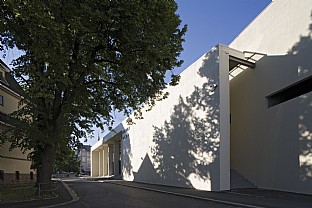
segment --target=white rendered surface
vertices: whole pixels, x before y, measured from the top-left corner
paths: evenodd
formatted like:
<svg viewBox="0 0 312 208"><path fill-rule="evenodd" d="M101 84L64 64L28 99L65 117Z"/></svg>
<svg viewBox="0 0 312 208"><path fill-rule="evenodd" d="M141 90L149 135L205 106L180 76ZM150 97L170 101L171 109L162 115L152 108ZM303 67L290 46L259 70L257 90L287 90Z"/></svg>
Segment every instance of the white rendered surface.
<svg viewBox="0 0 312 208"><path fill-rule="evenodd" d="M282 103L268 109L267 96L284 89L312 75L312 42L311 38L312 22L312 0L274 0L229 46L242 51L260 52L267 54L257 61L255 69L248 69L231 80L230 86L231 108L231 167L255 183L258 187L288 191L312 194L312 152L311 148L312 140L312 112L311 105L312 101L311 92Z"/></svg>

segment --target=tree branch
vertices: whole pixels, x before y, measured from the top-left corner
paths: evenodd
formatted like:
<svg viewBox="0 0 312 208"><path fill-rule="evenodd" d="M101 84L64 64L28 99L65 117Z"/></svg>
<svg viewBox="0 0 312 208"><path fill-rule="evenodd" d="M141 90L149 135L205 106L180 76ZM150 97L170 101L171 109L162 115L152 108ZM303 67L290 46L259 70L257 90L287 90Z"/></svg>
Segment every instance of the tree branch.
<svg viewBox="0 0 312 208"><path fill-rule="evenodd" d="M113 85L118 85L116 86L120 85L119 86L122 84L118 84L118 83L105 80L101 79L96 79L98 80L93 80L85 82L86 86L87 85L95 83L105 83Z"/></svg>
<svg viewBox="0 0 312 208"><path fill-rule="evenodd" d="M55 92L53 106L53 110L52 115L53 119L59 117L62 107L61 96L61 92L60 90L56 90Z"/></svg>
<svg viewBox="0 0 312 208"><path fill-rule="evenodd" d="M106 59L94 59L93 62L96 63L101 63L105 62L113 64L120 64L120 62L110 60Z"/></svg>

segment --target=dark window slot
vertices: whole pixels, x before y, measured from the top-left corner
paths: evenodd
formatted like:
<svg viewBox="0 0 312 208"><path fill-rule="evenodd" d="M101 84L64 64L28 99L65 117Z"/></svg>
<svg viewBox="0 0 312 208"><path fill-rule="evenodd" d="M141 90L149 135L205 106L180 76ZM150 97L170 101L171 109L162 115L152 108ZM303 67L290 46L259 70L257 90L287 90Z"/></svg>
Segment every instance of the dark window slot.
<svg viewBox="0 0 312 208"><path fill-rule="evenodd" d="M312 91L312 76L299 82L293 85L282 90L267 97L268 101L268 106L269 108L274 106L285 102L292 99L300 96L304 94L308 93Z"/></svg>
<svg viewBox="0 0 312 208"><path fill-rule="evenodd" d="M0 170L0 180L4 180L4 171L2 170Z"/></svg>
<svg viewBox="0 0 312 208"><path fill-rule="evenodd" d="M20 175L19 171L17 171L15 172L16 180L20 180Z"/></svg>

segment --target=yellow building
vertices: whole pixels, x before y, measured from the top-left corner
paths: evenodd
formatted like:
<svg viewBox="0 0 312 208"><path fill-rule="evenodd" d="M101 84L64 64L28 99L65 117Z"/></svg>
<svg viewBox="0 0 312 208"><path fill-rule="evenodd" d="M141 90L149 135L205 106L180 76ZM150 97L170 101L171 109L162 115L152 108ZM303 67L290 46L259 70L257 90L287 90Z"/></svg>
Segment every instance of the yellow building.
<svg viewBox="0 0 312 208"><path fill-rule="evenodd" d="M24 183L35 182L36 179L35 174L35 170L31 169L31 161L27 158L28 152L23 153L19 148L9 150L11 144L7 142L3 144L0 143L0 184L9 184ZM6 64L0 59L0 132L6 128L5 118L8 114L13 112L18 109L18 103L22 97L23 91L14 78L10 73L10 70Z"/></svg>

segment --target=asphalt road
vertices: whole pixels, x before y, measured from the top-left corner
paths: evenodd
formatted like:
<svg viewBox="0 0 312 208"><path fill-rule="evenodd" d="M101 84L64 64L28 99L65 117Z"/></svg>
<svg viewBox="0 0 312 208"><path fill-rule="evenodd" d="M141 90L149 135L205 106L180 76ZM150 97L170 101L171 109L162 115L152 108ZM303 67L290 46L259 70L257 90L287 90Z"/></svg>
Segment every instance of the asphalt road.
<svg viewBox="0 0 312 208"><path fill-rule="evenodd" d="M195 208L199 207L212 208L229 208L234 206L224 205L197 199L195 199L167 194L145 190L134 188L122 186L105 182L91 182L83 180L74 180L70 181L65 181L68 186L73 190L74 190L80 199L76 202L71 203L67 205L63 205L62 207L85 208L109 207L110 208L156 208L191 208L189 207Z"/></svg>
<svg viewBox="0 0 312 208"><path fill-rule="evenodd" d="M312 197L309 195L290 193L278 191L257 189L249 189L235 190L220 192L208 192L191 189L182 189L175 187L171 187L123 181L109 181L105 180L96 182L78 178L64 178L63 182L59 182L58 190L59 192L59 197L45 200L38 200L18 202L8 203L0 203L0 208L50 208L54 207L61 208L77 208L118 207L155 208L159 207L164 208L168 207L172 208L187 207L228 208L232 207L265 208L312 208ZM71 195L73 191L68 191L68 186L78 194L79 200L75 195Z"/></svg>

